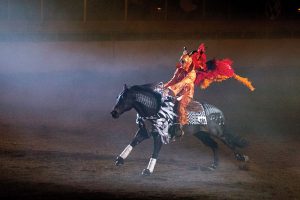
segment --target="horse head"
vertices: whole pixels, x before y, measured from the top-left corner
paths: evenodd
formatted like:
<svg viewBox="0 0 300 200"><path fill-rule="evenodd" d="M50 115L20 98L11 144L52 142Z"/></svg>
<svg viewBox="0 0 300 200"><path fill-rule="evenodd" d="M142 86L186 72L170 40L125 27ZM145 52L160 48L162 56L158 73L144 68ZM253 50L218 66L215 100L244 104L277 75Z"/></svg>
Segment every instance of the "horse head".
<svg viewBox="0 0 300 200"><path fill-rule="evenodd" d="M160 108L162 99L162 95L160 93L156 91L155 86L156 85L151 84L139 85L135 85L129 88L128 88L126 84L125 83L123 91L121 92L117 98L117 101L115 106L111 113L111 114L113 118L117 118L123 113L130 110L130 109L134 108L140 116L145 117L149 117L154 115L157 114Z"/></svg>
<svg viewBox="0 0 300 200"><path fill-rule="evenodd" d="M117 98L116 103L112 111L111 110L111 114L113 118L117 118L123 113L127 111L128 111L133 108L134 98L126 84L124 84L124 86L123 91L119 94Z"/></svg>

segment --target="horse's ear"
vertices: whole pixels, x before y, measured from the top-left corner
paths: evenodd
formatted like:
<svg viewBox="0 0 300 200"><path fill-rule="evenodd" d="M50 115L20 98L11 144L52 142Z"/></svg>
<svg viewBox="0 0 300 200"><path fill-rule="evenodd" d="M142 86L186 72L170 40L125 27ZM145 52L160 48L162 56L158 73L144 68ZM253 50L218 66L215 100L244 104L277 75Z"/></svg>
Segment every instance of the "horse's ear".
<svg viewBox="0 0 300 200"><path fill-rule="evenodd" d="M124 90L127 90L128 88L127 84L124 84Z"/></svg>

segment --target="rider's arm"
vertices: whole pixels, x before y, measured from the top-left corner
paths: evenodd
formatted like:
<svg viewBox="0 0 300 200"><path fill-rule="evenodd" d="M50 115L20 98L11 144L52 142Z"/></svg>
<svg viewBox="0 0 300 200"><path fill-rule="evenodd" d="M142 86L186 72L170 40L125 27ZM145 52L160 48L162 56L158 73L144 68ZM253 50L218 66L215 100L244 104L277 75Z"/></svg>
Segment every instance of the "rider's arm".
<svg viewBox="0 0 300 200"><path fill-rule="evenodd" d="M172 78L169 82L165 83L164 86L166 88L176 83L178 81L176 80L179 74L179 69L177 68Z"/></svg>

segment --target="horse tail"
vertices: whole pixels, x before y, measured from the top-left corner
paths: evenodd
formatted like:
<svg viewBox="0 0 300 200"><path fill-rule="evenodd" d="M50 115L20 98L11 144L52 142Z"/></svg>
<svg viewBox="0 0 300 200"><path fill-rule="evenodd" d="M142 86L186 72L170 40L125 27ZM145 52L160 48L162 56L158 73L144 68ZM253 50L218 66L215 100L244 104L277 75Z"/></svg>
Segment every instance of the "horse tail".
<svg viewBox="0 0 300 200"><path fill-rule="evenodd" d="M244 148L248 146L249 144L249 142L245 139L240 137L240 136L233 134L230 132L226 130L224 131L224 135L226 139L226 140L231 146L240 148Z"/></svg>
<svg viewBox="0 0 300 200"><path fill-rule="evenodd" d="M252 91L256 90L255 89L252 84L251 81L248 80L248 78L245 78L240 76L236 74L235 75L234 73L233 78L240 82L247 87Z"/></svg>

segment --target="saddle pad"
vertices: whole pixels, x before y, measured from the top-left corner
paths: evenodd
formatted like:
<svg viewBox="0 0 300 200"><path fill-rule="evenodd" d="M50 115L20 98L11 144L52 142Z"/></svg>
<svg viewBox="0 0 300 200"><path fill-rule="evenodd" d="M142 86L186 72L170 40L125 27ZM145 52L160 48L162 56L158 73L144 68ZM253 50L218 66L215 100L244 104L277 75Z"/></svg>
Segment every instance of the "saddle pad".
<svg viewBox="0 0 300 200"><path fill-rule="evenodd" d="M201 103L200 103L196 101L191 101L187 106L187 108L186 108L188 112L203 112L204 110L204 109Z"/></svg>
<svg viewBox="0 0 300 200"><path fill-rule="evenodd" d="M201 104L197 102L200 107L199 112L192 111L188 111L187 113L188 117L188 124L193 125L197 124L202 125L207 125L207 119L202 104Z"/></svg>

